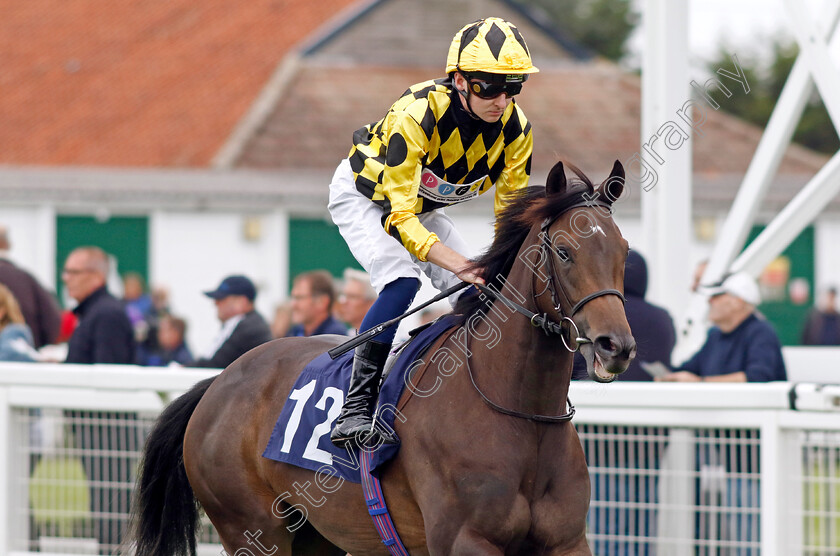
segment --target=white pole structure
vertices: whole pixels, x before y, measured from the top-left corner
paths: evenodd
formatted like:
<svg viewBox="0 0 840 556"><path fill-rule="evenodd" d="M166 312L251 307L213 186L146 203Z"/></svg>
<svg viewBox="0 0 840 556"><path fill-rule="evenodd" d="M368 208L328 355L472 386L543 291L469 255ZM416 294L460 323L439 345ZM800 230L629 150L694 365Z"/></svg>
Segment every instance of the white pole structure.
<svg viewBox="0 0 840 556"><path fill-rule="evenodd" d="M793 241L806 226L812 222L823 209L840 191L840 153L834 155L820 171L774 219L737 259L732 263L732 271L743 271L755 276Z"/></svg>
<svg viewBox="0 0 840 556"><path fill-rule="evenodd" d="M687 134L677 122L678 112L690 99L688 55L688 0L645 0L643 7L644 45L642 67L641 165L639 175L644 175L642 167L646 168L648 180L641 180L638 188L633 193L640 195L643 232L642 254L647 258L649 281L647 298L674 311L684 299L690 272L687 246L691 238L691 222L692 141L690 128ZM692 512L676 512L669 523L673 528L667 535L678 542L673 548L673 556L688 556L692 554L693 516ZM693 484L683 479L672 484L674 499L686 503L693 498Z"/></svg>
<svg viewBox="0 0 840 556"><path fill-rule="evenodd" d="M754 264L746 265L743 255L736 266L733 262L743 247L761 203L778 168L813 89L812 70L802 48L782 91L742 183L732 207L719 234L719 238L701 282L707 284L717 281L729 270L747 270L756 277L764 267ZM695 350L703 340L705 328L704 323L707 308L706 299L701 295L694 295L691 300L686 315L686 324L680 336L677 352L683 356ZM761 261L768 263L780 253L817 214L819 209L792 234L782 246L770 227L763 232ZM834 33L840 18L840 2L827 2L818 19L826 25L816 36L823 37L833 37L832 42L836 42L840 34ZM781 222L773 228L780 230L787 226L780 226ZM794 21L802 18L799 14L795 14Z"/></svg>
<svg viewBox="0 0 840 556"><path fill-rule="evenodd" d="M648 178L631 192L640 195L644 244L640 249L648 261L649 279L648 299L674 310L683 304L690 277L688 245L691 237L691 209L692 147L690 129L677 114L690 98L688 55L688 0L645 0L643 9L644 41L642 72L641 166L648 169Z"/></svg>

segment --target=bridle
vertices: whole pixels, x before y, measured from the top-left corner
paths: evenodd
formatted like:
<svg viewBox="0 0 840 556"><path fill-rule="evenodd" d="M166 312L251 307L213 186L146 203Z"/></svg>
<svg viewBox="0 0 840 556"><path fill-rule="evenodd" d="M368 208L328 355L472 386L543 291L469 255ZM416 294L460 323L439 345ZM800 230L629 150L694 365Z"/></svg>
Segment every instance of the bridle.
<svg viewBox="0 0 840 556"><path fill-rule="evenodd" d="M474 284L483 294L497 299L513 310L527 317L532 326L542 329L546 335L558 334L568 352L576 352L582 344L593 343L591 339L581 335L572 317L589 302L602 296L611 295L617 296L626 304L626 299L622 293L615 289L603 289L586 295L576 303L572 303L565 289L555 284L562 284L556 278L551 253L562 258L550 241L548 232L552 224L564 213L575 208L600 206L610 210L610 206L602 202L588 200L576 202L565 208L556 215L545 219L541 225L540 238L541 238L539 255L546 271L546 287L538 294L532 287L532 297L535 307L539 307L536 300L548 291L550 295L554 311L561 317L560 323L553 321L547 313L536 313L511 300L497 291L480 284ZM467 358L466 365L471 383L486 404L499 413L542 423L554 424L571 421L575 413L575 407L567 397L568 410L566 414L552 416L526 413L505 408L489 399L477 385ZM566 340L563 323L568 322L569 339L574 345L573 349ZM567 312L563 310L558 292L563 296L567 306L571 307ZM574 327L574 336L570 333Z"/></svg>
<svg viewBox="0 0 840 556"><path fill-rule="evenodd" d="M599 206L611 210L607 203L590 200L576 202L565 208L556 215L545 219L540 226L540 247L539 256L545 269L546 285L539 293L533 292L534 307L538 307L537 299L548 291L554 311L560 318L560 323L556 322L546 313L539 314L531 311L506 297L499 292L479 284L474 284L482 293L497 299L513 310L527 317L532 326L542 329L546 335L558 334L566 349L571 352L576 352L582 344L593 343L587 336L581 336L578 328L573 320L574 315L578 312L589 302L602 296L611 295L617 296L626 304L626 297L617 289L603 289L589 294L573 304L566 291L556 277L551 255L561 256L550 241L549 230L552 224L565 213L575 208ZM558 292L561 294L569 310L564 312ZM568 329L569 342L566 339L566 329Z"/></svg>
<svg viewBox="0 0 840 556"><path fill-rule="evenodd" d="M592 343L592 340L585 336L581 336L573 318L587 303L602 296L611 295L618 296L624 304L627 300L622 293L615 289L604 289L596 291L585 296L576 303L572 303L566 291L556 277L550 254L561 257L550 240L549 231L552 224L564 213L575 208L600 206L610 211L611 207L605 203L586 201L573 204L557 215L553 217L546 218L541 225L541 233L540 256L543 262L547 279L546 288L540 293L534 293L534 302L536 307L537 298L545 293L545 289L549 291L553 309L561 318L561 329L559 333L566 349L571 352L577 351L582 344ZM570 340L574 343L574 349L567 343L562 331L562 324L565 322L569 323ZM563 310L558 292L562 295L567 305L571 307L567 313ZM571 333L573 327L575 332L574 340L572 340ZM547 321L548 315L544 313L543 316Z"/></svg>

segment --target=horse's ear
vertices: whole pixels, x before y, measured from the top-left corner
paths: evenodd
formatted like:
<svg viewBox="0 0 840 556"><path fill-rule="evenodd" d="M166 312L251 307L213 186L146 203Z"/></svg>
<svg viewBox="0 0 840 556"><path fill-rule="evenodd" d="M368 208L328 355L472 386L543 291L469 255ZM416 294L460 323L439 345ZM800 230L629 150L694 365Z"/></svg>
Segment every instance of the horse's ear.
<svg viewBox="0 0 840 556"><path fill-rule="evenodd" d="M549 173L546 185L546 197L565 193L567 184L563 163L559 160L554 166Z"/></svg>
<svg viewBox="0 0 840 556"><path fill-rule="evenodd" d="M609 177L601 184L601 191L603 192L607 202L611 204L619 198L623 192L625 180L625 172L623 166L619 160L616 160Z"/></svg>

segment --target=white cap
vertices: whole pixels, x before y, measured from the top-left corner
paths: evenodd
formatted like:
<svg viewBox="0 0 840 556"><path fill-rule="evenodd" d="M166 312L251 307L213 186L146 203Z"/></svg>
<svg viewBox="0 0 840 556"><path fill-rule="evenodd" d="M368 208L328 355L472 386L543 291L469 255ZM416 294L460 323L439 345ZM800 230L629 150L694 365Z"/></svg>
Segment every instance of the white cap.
<svg viewBox="0 0 840 556"><path fill-rule="evenodd" d="M752 305L757 305L761 302L761 298L759 288L756 282L752 277L745 273L741 272L730 275L719 285L702 288L702 292L711 297L712 296L727 293L739 298Z"/></svg>

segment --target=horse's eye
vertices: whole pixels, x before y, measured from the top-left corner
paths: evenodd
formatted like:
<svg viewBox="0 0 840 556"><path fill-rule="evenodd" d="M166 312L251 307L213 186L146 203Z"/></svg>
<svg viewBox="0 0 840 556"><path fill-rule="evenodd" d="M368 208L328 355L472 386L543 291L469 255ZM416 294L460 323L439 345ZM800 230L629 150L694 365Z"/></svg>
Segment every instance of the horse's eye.
<svg viewBox="0 0 840 556"><path fill-rule="evenodd" d="M571 258L569 253L566 248L562 247L555 247L555 251L559 258L564 262L568 262Z"/></svg>

